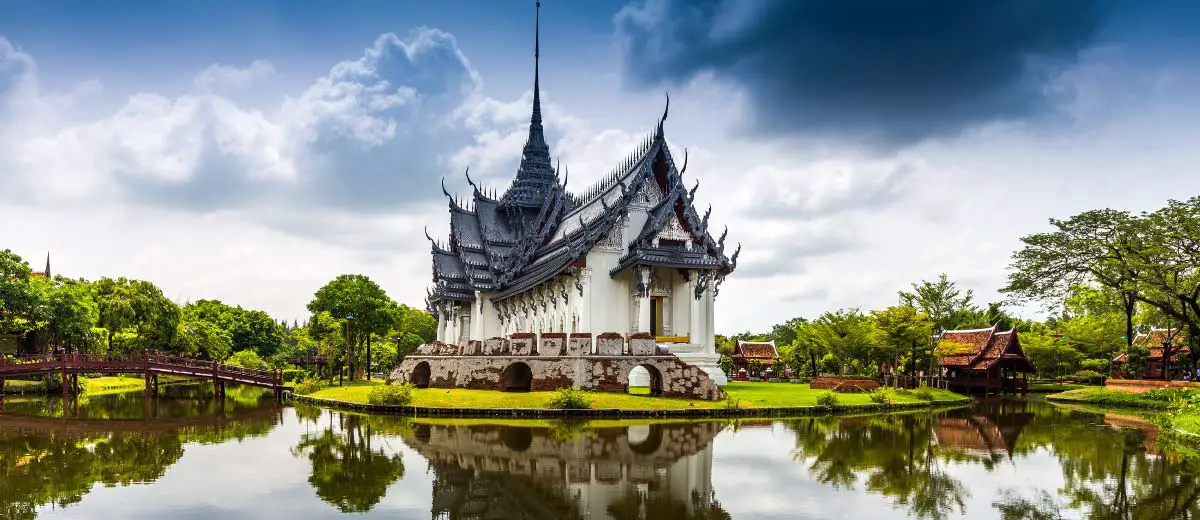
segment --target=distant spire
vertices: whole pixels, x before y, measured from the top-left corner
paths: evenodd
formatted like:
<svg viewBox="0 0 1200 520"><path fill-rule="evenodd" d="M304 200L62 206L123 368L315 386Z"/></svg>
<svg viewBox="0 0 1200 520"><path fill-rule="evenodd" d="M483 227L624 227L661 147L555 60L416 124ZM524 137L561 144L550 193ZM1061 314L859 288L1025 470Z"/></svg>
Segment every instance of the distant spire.
<svg viewBox="0 0 1200 520"><path fill-rule="evenodd" d="M48 252L47 254L44 274L46 278L52 278L50 262L50 253Z"/></svg>

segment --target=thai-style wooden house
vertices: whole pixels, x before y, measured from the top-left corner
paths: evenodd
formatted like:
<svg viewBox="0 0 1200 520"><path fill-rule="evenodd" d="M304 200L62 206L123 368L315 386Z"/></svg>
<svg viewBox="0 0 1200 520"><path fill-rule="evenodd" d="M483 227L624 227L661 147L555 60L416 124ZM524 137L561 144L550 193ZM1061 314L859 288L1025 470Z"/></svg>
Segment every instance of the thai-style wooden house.
<svg viewBox="0 0 1200 520"><path fill-rule="evenodd" d="M1136 334L1132 343L1134 347L1144 348L1148 350L1145 370L1138 374L1142 379L1163 379L1163 356L1164 344L1170 340L1174 346L1169 355L1168 365L1190 354L1190 349L1179 336L1172 338L1171 329L1159 329L1153 328L1147 333ZM1113 377L1123 378L1132 376L1126 368L1128 360L1128 353L1121 353L1112 360L1113 368Z"/></svg>
<svg viewBox="0 0 1200 520"><path fill-rule="evenodd" d="M1024 394L1027 390L1027 374L1034 371L1032 365L1022 351L1016 329L1000 332L995 325L985 329L943 331L936 339L941 356L939 363L950 390L965 393L999 394L1018 393Z"/></svg>
<svg viewBox="0 0 1200 520"><path fill-rule="evenodd" d="M754 373L750 366L757 360L762 369L770 368L778 354L774 341L758 342L743 341L739 340L735 342L733 351L730 357L733 362L734 375L742 374L744 370L752 376L760 376Z"/></svg>

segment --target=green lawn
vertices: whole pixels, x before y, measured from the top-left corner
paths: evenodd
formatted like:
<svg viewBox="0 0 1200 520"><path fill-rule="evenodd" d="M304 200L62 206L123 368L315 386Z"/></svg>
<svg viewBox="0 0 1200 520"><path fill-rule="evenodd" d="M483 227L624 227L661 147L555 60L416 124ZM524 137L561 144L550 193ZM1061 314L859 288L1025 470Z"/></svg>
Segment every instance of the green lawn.
<svg viewBox="0 0 1200 520"><path fill-rule="evenodd" d="M491 390L449 389L414 389L412 405L424 407L503 408L543 408L554 392L509 393ZM740 401L740 406L745 408L814 406L824 390L812 390L805 384L737 382L723 387L730 396ZM726 406L725 401L709 401L653 397L613 393L585 392L594 409L664 409L717 408ZM311 397L366 404L369 389L380 382L358 382L344 386L329 387L309 395ZM872 404L867 394L836 394L839 404L849 406ZM894 403L910 403L921 401L910 393L891 392ZM946 391L932 390L935 401L954 401L963 397Z"/></svg>

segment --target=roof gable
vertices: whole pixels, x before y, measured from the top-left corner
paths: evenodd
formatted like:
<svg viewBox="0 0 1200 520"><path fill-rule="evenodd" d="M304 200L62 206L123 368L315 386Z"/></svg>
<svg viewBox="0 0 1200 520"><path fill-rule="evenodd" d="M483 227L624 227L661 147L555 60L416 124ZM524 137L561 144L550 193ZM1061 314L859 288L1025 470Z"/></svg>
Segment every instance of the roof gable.
<svg viewBox="0 0 1200 520"><path fill-rule="evenodd" d="M733 356L737 356L747 358L773 358L779 356L773 340L765 342L752 342L737 340L734 345Z"/></svg>

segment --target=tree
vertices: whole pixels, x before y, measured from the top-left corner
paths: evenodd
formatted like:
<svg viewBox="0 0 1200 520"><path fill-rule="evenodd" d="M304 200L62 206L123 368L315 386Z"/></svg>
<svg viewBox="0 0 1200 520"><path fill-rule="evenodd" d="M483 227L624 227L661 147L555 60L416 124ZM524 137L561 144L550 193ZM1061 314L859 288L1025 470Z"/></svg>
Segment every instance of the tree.
<svg viewBox="0 0 1200 520"><path fill-rule="evenodd" d="M1106 209L1085 212L1063 221L1051 219L1055 231L1022 237L1024 247L1015 254L1008 286L1003 290L1020 299L1048 299L1062 296L1070 287L1081 284L1095 283L1121 293L1126 317L1126 341L1131 343L1133 335L1133 316L1137 302L1145 302L1185 326L1189 344L1200 335L1200 196L1184 201L1169 200L1167 206L1154 212L1134 216L1127 212ZM1165 360L1179 348L1172 345L1163 350ZM1198 353L1192 353L1192 365L1196 365Z"/></svg>
<svg viewBox="0 0 1200 520"><path fill-rule="evenodd" d="M896 360L895 366L898 371L900 367L900 353L907 350L909 354L907 366L909 374L915 374L920 366L924 364L919 358L919 352L924 353L932 335L934 324L927 314L912 306L906 305L888 307L878 311L872 311L871 315L881 333L881 340L890 347Z"/></svg>
<svg viewBox="0 0 1200 520"><path fill-rule="evenodd" d="M843 372L848 365L856 373L864 373L873 370L873 361L887 359L880 355L883 351L873 348L878 345L878 331L872 319L862 314L857 307L824 313L809 326L802 329L810 335L806 339L820 346L823 351L833 354L840 362Z"/></svg>
<svg viewBox="0 0 1200 520"><path fill-rule="evenodd" d="M355 374L354 349L365 340L369 342L370 335L386 332L389 324L395 317L394 310L395 304L377 284L365 275L355 274L342 274L316 291L312 301L308 305L308 310L313 313L328 312L332 317L345 320L344 325L347 334L351 339L346 345L346 361L350 368L350 376L353 381Z"/></svg>
<svg viewBox="0 0 1200 520"><path fill-rule="evenodd" d="M175 350L180 353L187 356L197 356L212 360L224 360L231 353L233 343L227 331L209 321L192 316L187 316L179 322L178 327L177 339L178 345Z"/></svg>
<svg viewBox="0 0 1200 520"><path fill-rule="evenodd" d="M94 327L100 317L91 284L81 280L59 279L55 280L45 297L45 303L49 316L47 327L52 344L63 346L69 352L77 352L90 351L98 340Z"/></svg>
<svg viewBox="0 0 1200 520"><path fill-rule="evenodd" d="M23 334L33 328L27 316L36 302L30 284L32 270L24 260L10 250L6 249L0 252L0 333L11 334Z"/></svg>
<svg viewBox="0 0 1200 520"><path fill-rule="evenodd" d="M134 297L128 280L124 278L114 279L103 277L96 284L96 294L98 310L98 325L107 331L106 348L109 353L113 352L113 338L120 331L132 325L135 319Z"/></svg>
<svg viewBox="0 0 1200 520"><path fill-rule="evenodd" d="M983 315L980 310L974 303L972 290L961 291L945 273L941 273L937 281L923 281L919 284L911 284L912 291L898 291L901 305L914 307L924 312L934 324L935 332L991 325L985 324Z"/></svg>

